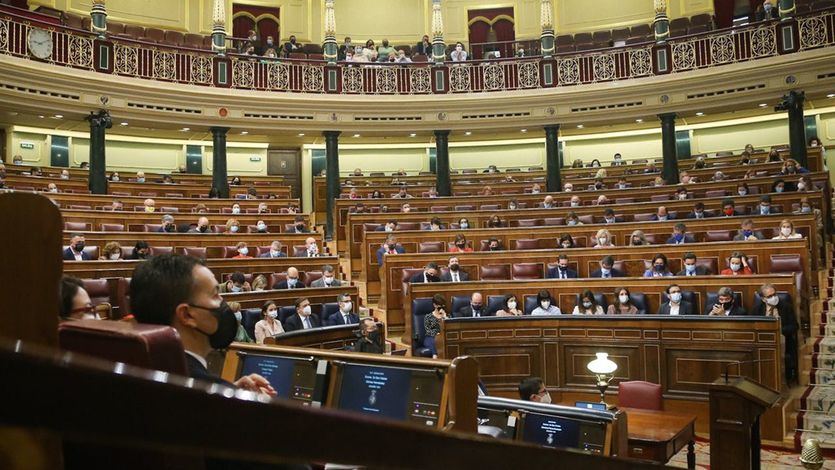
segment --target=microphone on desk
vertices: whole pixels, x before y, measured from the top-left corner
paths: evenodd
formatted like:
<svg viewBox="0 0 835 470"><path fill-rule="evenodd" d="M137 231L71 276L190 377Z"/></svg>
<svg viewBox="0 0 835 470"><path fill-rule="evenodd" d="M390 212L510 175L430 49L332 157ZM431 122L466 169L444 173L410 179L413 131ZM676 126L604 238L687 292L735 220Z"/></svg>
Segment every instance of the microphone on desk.
<svg viewBox="0 0 835 470"><path fill-rule="evenodd" d="M759 360L743 361L736 361L730 362L725 365L725 369L724 374L725 383L729 383L729 370L730 366L735 365L739 366L743 364L756 364L766 362L774 362L774 359L757 359Z"/></svg>

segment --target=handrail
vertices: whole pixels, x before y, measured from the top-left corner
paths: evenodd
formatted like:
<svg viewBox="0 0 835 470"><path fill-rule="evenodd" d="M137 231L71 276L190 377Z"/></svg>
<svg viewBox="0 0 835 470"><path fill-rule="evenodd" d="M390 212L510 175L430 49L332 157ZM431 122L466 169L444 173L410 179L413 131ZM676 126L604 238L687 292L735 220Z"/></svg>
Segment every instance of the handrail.
<svg viewBox="0 0 835 470"><path fill-rule="evenodd" d="M452 94L541 89L623 80L683 72L771 57L817 48L835 46L835 8L799 16L789 22L759 22L670 39L665 43L647 42L625 46L561 53L548 58L537 56L474 60L437 64L430 62L396 63L338 63L330 66L326 61L309 59L278 59L241 55L233 52L221 57L207 50L163 44L151 44L137 39L115 36L100 40L92 33L22 16L15 9L1 8L0 13L0 54L28 58L27 31L31 26L42 27L52 32L54 43L52 55L45 60L50 63L115 75L203 86L296 93L387 95L415 95ZM798 39L797 44L787 45L778 40L778 28L793 28ZM106 60L94 59L94 50L100 46L113 50Z"/></svg>

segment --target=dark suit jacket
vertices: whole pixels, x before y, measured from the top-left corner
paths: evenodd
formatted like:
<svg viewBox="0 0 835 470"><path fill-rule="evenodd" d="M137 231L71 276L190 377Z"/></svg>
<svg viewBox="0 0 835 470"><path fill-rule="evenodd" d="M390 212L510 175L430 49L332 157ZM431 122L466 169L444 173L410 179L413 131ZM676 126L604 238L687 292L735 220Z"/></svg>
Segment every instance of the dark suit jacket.
<svg viewBox="0 0 835 470"><path fill-rule="evenodd" d="M695 243L695 240L693 236L685 234L684 238L683 243ZM676 244L675 238L671 236L667 239L666 244Z"/></svg>
<svg viewBox="0 0 835 470"><path fill-rule="evenodd" d="M285 332L300 330L304 329L302 321L299 315L296 313L285 320L284 324L284 328ZM321 326L321 323L317 314L311 314L309 318L312 327L316 328Z"/></svg>
<svg viewBox="0 0 835 470"><path fill-rule="evenodd" d="M235 387L233 384L211 373L195 358L189 354L185 354L186 358L187 368L189 377L196 379L228 386Z"/></svg>
<svg viewBox="0 0 835 470"><path fill-rule="evenodd" d="M413 52L414 54L425 55L431 55L432 53L432 46L431 42L428 46L424 46L423 42L422 41L418 43L417 43Z"/></svg>
<svg viewBox="0 0 835 470"><path fill-rule="evenodd" d="M696 271L695 275L710 275L711 273L708 269L702 266L697 265L696 267ZM686 270L683 269L676 274L676 276L686 276Z"/></svg>
<svg viewBox="0 0 835 470"><path fill-rule="evenodd" d="M553 268L549 268L546 277L550 279L555 279L559 277L558 268L554 267ZM578 274L575 270L568 268L566 272L568 278L578 278Z"/></svg>
<svg viewBox="0 0 835 470"><path fill-rule="evenodd" d="M695 212L691 211L686 217L686 218L691 219L697 219ZM708 218L712 217L709 213L705 212L704 211L702 219L703 218Z"/></svg>
<svg viewBox="0 0 835 470"><path fill-rule="evenodd" d="M259 255L258 258L271 258L270 253L269 251ZM279 252L277 258L280 258L287 257L287 254L283 252Z"/></svg>
<svg viewBox="0 0 835 470"><path fill-rule="evenodd" d="M782 301L777 304L777 309L781 319L781 326L782 334L787 335L791 335L796 333L798 328L796 315L791 305ZM752 314L764 316L766 315L766 305L763 300L759 306L758 310Z"/></svg>
<svg viewBox="0 0 835 470"><path fill-rule="evenodd" d="M75 260L75 256L73 252L72 253L72 248L67 248L63 253L63 260L67 260L71 261ZM83 251L82 250L81 256L82 254L82 260L92 260L92 257L87 253Z"/></svg>
<svg viewBox="0 0 835 470"><path fill-rule="evenodd" d="M740 307L734 305L730 311L729 316L743 316L748 315L746 311ZM713 309L713 304L711 304L706 306L704 313L704 315L710 315L711 310Z"/></svg>
<svg viewBox="0 0 835 470"><path fill-rule="evenodd" d="M470 318L474 317L472 308L469 304L453 313L453 318ZM495 312L488 312L486 306L482 305L481 315L482 317L491 316L495 316Z"/></svg>
<svg viewBox="0 0 835 470"><path fill-rule="evenodd" d="M341 312L336 312L331 315L328 320L328 325L332 326L339 325L343 325L347 324L344 321L343 316ZM359 324L359 318L357 314L351 313L349 316L350 320L350 324Z"/></svg>
<svg viewBox="0 0 835 470"><path fill-rule="evenodd" d="M620 277L626 277L625 273L619 270L613 268L611 271L611 277L615 278ZM600 269L596 269L598 270L593 271L590 276L592 278L602 278L602 270Z"/></svg>
<svg viewBox="0 0 835 470"><path fill-rule="evenodd" d="M378 262L378 265L382 267L382 263L384 254L386 253L385 247L383 246L382 246L377 250L376 254ZM400 245L396 245L395 247L395 251L399 254L405 253L405 249L401 246Z"/></svg>
<svg viewBox="0 0 835 470"><path fill-rule="evenodd" d="M754 231L752 235L757 239L760 240L764 240L765 236L759 231ZM743 235L744 234L740 233L739 234L735 236L733 240L736 241L744 241Z"/></svg>
<svg viewBox="0 0 835 470"><path fill-rule="evenodd" d="M297 281L295 287L289 287L288 283L285 279L285 281L281 281L275 284L272 288L276 290L299 289L307 288L306 287L303 282L300 281L302 280Z"/></svg>
<svg viewBox="0 0 835 470"><path fill-rule="evenodd" d="M682 300L680 304L679 311L679 315L693 315L697 314L692 303ZM658 315L670 315L670 302L666 302L661 305L658 312Z"/></svg>
<svg viewBox="0 0 835 470"><path fill-rule="evenodd" d="M427 282L424 278L424 274L422 271L421 273L415 274L410 280L411 283L422 283ZM427 281L430 282L438 282L436 281Z"/></svg>
<svg viewBox="0 0 835 470"><path fill-rule="evenodd" d="M448 271L441 274L440 279L441 282L452 282L452 274ZM464 271L459 269L458 273L460 282L469 281L469 274Z"/></svg>
<svg viewBox="0 0 835 470"><path fill-rule="evenodd" d="M668 213L666 221L667 220L675 220L676 218L677 217L673 214ZM651 220L656 221L660 220L659 219L657 215L658 214L653 214Z"/></svg>

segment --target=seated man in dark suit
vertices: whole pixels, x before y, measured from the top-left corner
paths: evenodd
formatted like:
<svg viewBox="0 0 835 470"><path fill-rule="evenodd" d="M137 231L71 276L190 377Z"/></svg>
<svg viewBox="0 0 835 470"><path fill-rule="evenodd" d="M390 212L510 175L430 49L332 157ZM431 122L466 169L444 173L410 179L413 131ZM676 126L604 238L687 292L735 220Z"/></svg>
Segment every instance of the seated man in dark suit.
<svg viewBox="0 0 835 470"><path fill-rule="evenodd" d="M746 311L734 303L734 293L732 289L728 287L723 287L719 289L716 303L712 305L708 304L706 306L704 314L712 316L743 316L747 315Z"/></svg>
<svg viewBox="0 0 835 470"><path fill-rule="evenodd" d="M797 333L798 327L796 315L793 307L791 303L782 301L777 294L775 287L770 284L765 284L760 289L760 296L762 300L757 310L750 314L757 315L775 317L779 317L781 322L781 332L785 339L785 369L787 381L791 381L797 379Z"/></svg>
<svg viewBox="0 0 835 470"><path fill-rule="evenodd" d="M448 271L440 275L440 282L464 282L469 281L469 277L468 273L460 269L459 261L458 257L453 256L449 258L448 263Z"/></svg>
<svg viewBox="0 0 835 470"><path fill-rule="evenodd" d="M671 237L667 239L666 244L674 244L695 243L694 236L686 234L686 225L683 223L677 223L674 227L673 233Z"/></svg>
<svg viewBox="0 0 835 470"><path fill-rule="evenodd" d="M271 243L269 251L263 253L258 256L260 258L278 258L287 257L286 253L281 250L282 246L281 242L276 240Z"/></svg>
<svg viewBox="0 0 835 470"><path fill-rule="evenodd" d="M355 324L359 324L359 318L357 314L353 312L353 306L351 298L348 294L340 294L337 298L339 310L337 313L331 315L328 319L328 325L334 326L338 325Z"/></svg>
<svg viewBox="0 0 835 470"><path fill-rule="evenodd" d="M780 213L776 208L772 206L771 201L771 197L768 195L763 195L760 199L760 203L758 207L753 211L760 215L767 215L778 214Z"/></svg>
<svg viewBox="0 0 835 470"><path fill-rule="evenodd" d="M666 290L669 300L661 305L658 312L659 315L692 315L696 314L693 304L687 301L682 299L682 292L680 287L675 284L671 284Z"/></svg>
<svg viewBox="0 0 835 470"><path fill-rule="evenodd" d="M693 276L712 275L711 271L707 268L697 265L697 257L692 251L684 254L683 262L684 268L675 275L680 276Z"/></svg>
<svg viewBox="0 0 835 470"><path fill-rule="evenodd" d="M150 258L137 266L132 275L130 305L137 322L171 326L177 330L186 354L189 377L237 387L274 396L275 392L267 380L256 374L245 376L231 384L208 371L206 358L213 349L224 349L230 345L237 334L238 324L235 315L219 294L214 274L204 265L204 261L194 257L171 254L164 254Z"/></svg>
<svg viewBox="0 0 835 470"><path fill-rule="evenodd" d="M570 279L577 278L579 274L574 270L569 268L569 260L567 254L559 254L557 266L553 268L549 268L546 278L553 279Z"/></svg>
<svg viewBox="0 0 835 470"><path fill-rule="evenodd" d="M63 252L63 260L75 261L84 260L91 260L92 258L90 255L83 251L85 247L85 237L80 234L72 234L69 247Z"/></svg>
<svg viewBox="0 0 835 470"><path fill-rule="evenodd" d="M751 241L762 240L766 237L759 231L754 231L754 223L752 219L746 219L741 223L741 228L738 234L734 237L733 241Z"/></svg>
<svg viewBox="0 0 835 470"><path fill-rule="evenodd" d="M302 289L306 287L299 279L299 272L297 268L293 267L289 267L287 271L287 279L283 281L278 282L271 287L276 290L297 289Z"/></svg>
<svg viewBox="0 0 835 470"><path fill-rule="evenodd" d="M705 207L702 202L698 202L694 205L694 209L689 213L688 212L687 218L692 219L701 219L711 217L711 214L705 211Z"/></svg>
<svg viewBox="0 0 835 470"><path fill-rule="evenodd" d="M311 313L310 301L306 298L298 298L295 302L296 313L285 320L284 327L285 332L307 329L317 328L321 326L321 325L318 315Z"/></svg>
<svg viewBox="0 0 835 470"><path fill-rule="evenodd" d="M310 233L310 231L306 224L303 216L297 215L294 219L294 228L288 233Z"/></svg>
<svg viewBox="0 0 835 470"><path fill-rule="evenodd" d="M656 214L653 215L651 220L656 221L663 221L675 219L675 216L668 212L665 206L659 206L657 210Z"/></svg>
<svg viewBox="0 0 835 470"><path fill-rule="evenodd" d="M389 254L387 255L400 254L405 253L405 249L401 245L397 244L396 238L393 234L389 234L386 239L383 245L377 250L376 255L379 267L382 267L383 263L383 259L384 255Z"/></svg>
<svg viewBox="0 0 835 470"><path fill-rule="evenodd" d="M739 216L743 214L735 209L735 204L733 199L728 198L723 200L722 205L722 216L728 217L735 216Z"/></svg>
<svg viewBox="0 0 835 470"><path fill-rule="evenodd" d="M487 312L484 306L482 293L476 292L471 295L471 300L469 304L452 313L453 318L476 318L484 316L495 316L495 312Z"/></svg>
<svg viewBox="0 0 835 470"><path fill-rule="evenodd" d="M434 262L430 262L424 267L424 271L413 276L410 280L411 283L421 283L438 282L441 280L438 276L438 265Z"/></svg>
<svg viewBox="0 0 835 470"><path fill-rule="evenodd" d="M335 274L335 270L333 266L329 265L323 265L322 270L322 277L312 282L309 287L314 288L339 287L342 285L342 281L336 278Z"/></svg>
<svg viewBox="0 0 835 470"><path fill-rule="evenodd" d="M615 261L614 256L607 255L602 258L600 262L600 268L592 272L590 276L592 278L605 278L626 277L625 273L617 269L613 268Z"/></svg>

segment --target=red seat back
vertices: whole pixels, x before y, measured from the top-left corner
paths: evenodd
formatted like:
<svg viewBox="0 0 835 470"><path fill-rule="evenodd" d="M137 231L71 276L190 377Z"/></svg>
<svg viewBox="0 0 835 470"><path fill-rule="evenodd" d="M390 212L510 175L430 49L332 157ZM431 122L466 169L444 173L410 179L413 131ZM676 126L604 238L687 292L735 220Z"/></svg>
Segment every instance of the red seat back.
<svg viewBox="0 0 835 470"><path fill-rule="evenodd" d="M618 388L618 400L620 408L621 407L663 411L662 389L661 385L644 381L627 381L625 382L620 382Z"/></svg>
<svg viewBox="0 0 835 470"><path fill-rule="evenodd" d="M510 278L509 273L509 267L506 265L484 265L480 267L480 276L481 280L507 280Z"/></svg>
<svg viewBox="0 0 835 470"><path fill-rule="evenodd" d="M420 242L418 252L421 253L436 253L445 252L444 247L445 243L441 241L430 241L428 242Z"/></svg>
<svg viewBox="0 0 835 470"><path fill-rule="evenodd" d="M514 263L512 266L512 279L517 280L542 279L544 278L543 267L542 263Z"/></svg>

